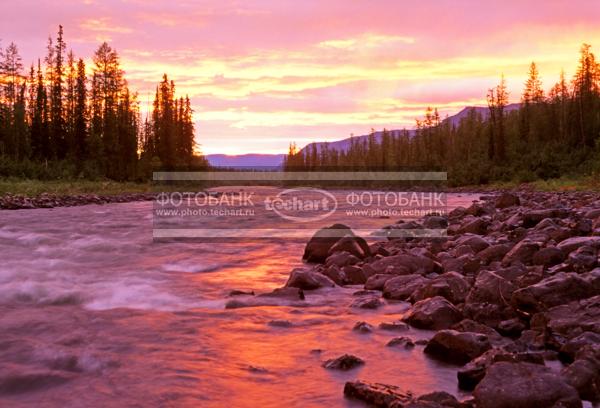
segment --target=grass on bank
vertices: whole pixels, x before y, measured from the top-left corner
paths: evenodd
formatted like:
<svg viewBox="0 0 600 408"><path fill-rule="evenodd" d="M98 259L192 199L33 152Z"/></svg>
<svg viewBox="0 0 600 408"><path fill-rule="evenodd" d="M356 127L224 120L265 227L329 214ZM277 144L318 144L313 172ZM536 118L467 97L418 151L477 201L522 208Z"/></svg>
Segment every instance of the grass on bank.
<svg viewBox="0 0 600 408"><path fill-rule="evenodd" d="M119 182L108 180L93 181L87 180L38 180L15 178L0 178L0 197L9 194L33 197L45 193L60 195L95 194L102 195L113 195L129 193L141 193L165 191L198 191L204 189L200 186L189 184L160 185L150 182L137 183L133 182ZM546 180L539 180L527 183L520 183L515 181L462 187L455 189L459 191L483 191L524 189L538 191L600 191L600 176L565 177Z"/></svg>
<svg viewBox="0 0 600 408"><path fill-rule="evenodd" d="M0 197L8 194L34 197L46 193L58 195L76 195L83 194L114 195L130 193L144 193L164 191L197 191L203 189L199 186L195 186L187 185L184 187L180 184L170 186L162 184L160 186L151 182L138 183L134 182L120 182L108 180L93 181L87 180L37 180L13 178L0 178Z"/></svg>

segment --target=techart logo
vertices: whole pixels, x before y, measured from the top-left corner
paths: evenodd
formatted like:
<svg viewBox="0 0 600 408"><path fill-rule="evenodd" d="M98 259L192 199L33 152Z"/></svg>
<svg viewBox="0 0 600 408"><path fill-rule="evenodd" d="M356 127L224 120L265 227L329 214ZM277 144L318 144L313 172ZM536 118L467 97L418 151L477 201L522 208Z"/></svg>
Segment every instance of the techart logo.
<svg viewBox="0 0 600 408"><path fill-rule="evenodd" d="M296 188L284 190L274 197L267 197L264 201L266 211L273 211L281 217L288 220L296 222L312 222L322 220L334 213L338 205L337 201L333 194L323 190L311 188Z"/></svg>

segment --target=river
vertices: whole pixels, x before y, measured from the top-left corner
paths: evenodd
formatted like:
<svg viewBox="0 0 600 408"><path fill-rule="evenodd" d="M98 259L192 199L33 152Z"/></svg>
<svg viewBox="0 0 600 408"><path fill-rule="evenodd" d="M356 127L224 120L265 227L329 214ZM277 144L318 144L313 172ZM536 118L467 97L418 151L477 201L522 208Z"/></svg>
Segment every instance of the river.
<svg viewBox="0 0 600 408"><path fill-rule="evenodd" d="M262 293L283 286L292 268L300 265L305 242L282 239L243 240L236 242L153 242L153 204L149 202L0 212L0 407L176 406L181 407L263 407L362 406L357 402L343 399L343 383L355 379L394 384L418 394L441 389L458 395L455 366L445 365L425 357L420 346L410 350L384 346L399 333L377 329L366 335L352 331L355 322L363 320L375 325L399 319L408 307L407 303L390 303L375 311L349 308L357 287L339 288L307 292L305 301L225 310L231 289ZM322 361L346 353L356 354L367 362L364 366L344 373L321 368ZM447 207L468 206L476 196L448 194ZM282 221L259 215L252 221L265 228ZM404 334L416 339L431 337L431 332L412 330ZM382 226L395 220L376 218L369 222ZM291 322L289 328L269 323L283 320ZM215 218L213 227L222 225L224 220ZM322 227L331 224L331 220L323 220Z"/></svg>

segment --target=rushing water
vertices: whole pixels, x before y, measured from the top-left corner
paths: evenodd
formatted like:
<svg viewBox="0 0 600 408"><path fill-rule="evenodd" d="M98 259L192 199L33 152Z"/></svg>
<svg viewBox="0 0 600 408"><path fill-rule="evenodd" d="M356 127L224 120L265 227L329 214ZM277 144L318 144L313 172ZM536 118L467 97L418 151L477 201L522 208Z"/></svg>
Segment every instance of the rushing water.
<svg viewBox="0 0 600 408"><path fill-rule="evenodd" d="M304 243L278 239L218 244L192 242L152 243L152 202L0 212L0 407L9 406L104 406L264 407L361 406L358 402L345 400L342 392L345 381L357 379L395 384L418 394L434 390L445 390L457 395L456 368L427 359L419 346L411 350L384 346L399 333L376 329L371 335L352 332L353 325L362 319L374 325L399 319L407 307L407 303L390 303L376 311L350 309L356 287L321 290L307 293L306 301L235 309L224 309L230 289L267 292L284 284L292 267L300 265ZM363 367L343 373L321 368L322 361L344 353L356 354L367 362ZM448 206L467 205L476 197L467 195L449 195ZM431 333L412 330L403 334L417 339L431 337ZM272 320L289 320L291 327L271 325ZM276 220L260 219L255 221L267 227ZM394 221L378 219L371 222L381 225Z"/></svg>

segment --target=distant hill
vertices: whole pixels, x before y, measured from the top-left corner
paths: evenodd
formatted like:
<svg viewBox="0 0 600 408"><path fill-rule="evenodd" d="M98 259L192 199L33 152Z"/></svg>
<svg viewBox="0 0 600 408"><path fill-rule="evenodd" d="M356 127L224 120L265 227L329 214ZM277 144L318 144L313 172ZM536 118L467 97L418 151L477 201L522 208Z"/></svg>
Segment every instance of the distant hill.
<svg viewBox="0 0 600 408"><path fill-rule="evenodd" d="M464 117L465 119L470 111L474 110L481 115L484 120L487 120L489 115L489 111L487 107L466 107L456 114L448 117L443 120L443 122L449 122L453 126L457 126ZM331 142L320 142L310 143L300 150L305 151L308 149L312 149L312 145L315 144L319 153L326 144L329 149L334 149L340 151L347 151L350 146L352 138L348 138ZM513 104L510 104L505 107L505 112L509 112L517 109L521 106L518 102ZM359 136L354 136L354 138L357 142L361 142L369 137L369 135L361 135ZM374 133L376 141L380 142L383 132L381 131L377 131ZM403 130L399 129L389 130L392 135L400 135ZM408 129L409 137L414 136L417 132L413 129Z"/></svg>
<svg viewBox="0 0 600 408"><path fill-rule="evenodd" d="M217 167L230 167L252 169L258 169L262 167L277 167L282 165L285 154L247 154L237 155L215 154L210 154L205 156L211 165Z"/></svg>
<svg viewBox="0 0 600 408"><path fill-rule="evenodd" d="M282 166L285 154L246 154L238 155L210 154L205 156L211 165L217 167L230 167L248 169L258 169L266 167L277 167ZM454 115L448 117L442 122L448 122L453 126L457 126L463 118L466 118L469 112L474 110L481 115L484 120L488 118L489 112L488 107L466 107ZM301 151L311 149L313 144L315 144L319 153L325 144L330 149L334 149L340 151L346 151L350 148L351 138L344 139L331 142L317 142L306 145ZM519 103L506 105L505 111L508 112L516 110L520 107ZM369 135L354 136L355 141L361 141L367 139ZM377 141L381 141L382 131L375 131L375 137ZM403 129L390 130L391 135L400 135ZM408 129L409 137L414 136L416 132L414 129Z"/></svg>

